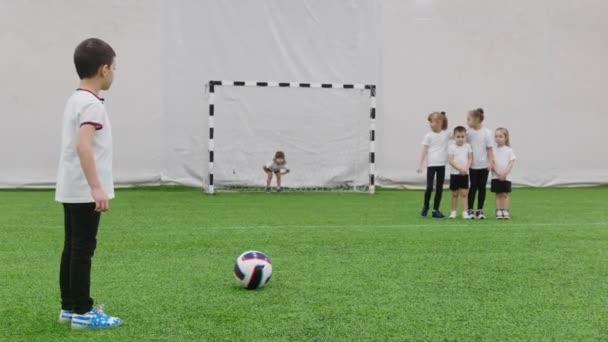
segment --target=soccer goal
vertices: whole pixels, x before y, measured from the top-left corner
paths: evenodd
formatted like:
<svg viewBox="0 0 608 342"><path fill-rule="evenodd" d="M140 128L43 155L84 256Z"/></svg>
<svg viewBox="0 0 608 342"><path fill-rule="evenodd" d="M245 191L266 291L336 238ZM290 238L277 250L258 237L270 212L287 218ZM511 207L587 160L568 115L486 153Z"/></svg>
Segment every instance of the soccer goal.
<svg viewBox="0 0 608 342"><path fill-rule="evenodd" d="M207 84L209 105L208 174L205 180L205 191L211 194L220 191L258 191L266 189L267 175L262 168L271 162L276 151L283 151L290 173L282 176L282 187L288 191L316 191L355 191L375 193L376 86L372 84L355 84L212 80Z"/></svg>

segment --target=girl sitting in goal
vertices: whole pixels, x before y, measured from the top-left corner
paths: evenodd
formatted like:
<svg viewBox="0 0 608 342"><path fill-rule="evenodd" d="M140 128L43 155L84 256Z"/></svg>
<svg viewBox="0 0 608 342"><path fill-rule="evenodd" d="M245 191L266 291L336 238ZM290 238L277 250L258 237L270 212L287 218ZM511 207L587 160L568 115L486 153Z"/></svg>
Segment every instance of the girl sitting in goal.
<svg viewBox="0 0 608 342"><path fill-rule="evenodd" d="M277 192L282 192L281 183L281 177L291 171L287 167L287 165L285 157L285 153L282 151L277 151L272 161L263 167L264 172L266 172L267 176L266 188L266 192L270 192L270 188L273 175L276 175L277 188Z"/></svg>

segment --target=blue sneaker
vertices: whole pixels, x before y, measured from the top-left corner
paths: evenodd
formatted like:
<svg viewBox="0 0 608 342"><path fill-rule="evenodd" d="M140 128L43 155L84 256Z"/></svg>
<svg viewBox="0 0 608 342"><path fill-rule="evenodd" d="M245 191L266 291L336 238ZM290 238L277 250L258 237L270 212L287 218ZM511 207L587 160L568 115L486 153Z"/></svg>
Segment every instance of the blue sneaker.
<svg viewBox="0 0 608 342"><path fill-rule="evenodd" d="M123 322L119 318L108 315L103 312L103 305L98 305L90 311L86 313L81 315L77 314L73 314L72 319L71 328L74 330L79 330L100 329L111 328L120 326Z"/></svg>
<svg viewBox="0 0 608 342"><path fill-rule="evenodd" d="M429 209L427 208L423 208L420 215L422 216L420 217L427 217L428 215L428 213Z"/></svg>
<svg viewBox="0 0 608 342"><path fill-rule="evenodd" d="M58 322L63 324L64 323L71 323L73 314L73 311L71 310L65 310L61 309L59 317Z"/></svg>
<svg viewBox="0 0 608 342"><path fill-rule="evenodd" d="M439 210L433 210L432 214L432 218L441 218L441 219L445 218L445 214L444 216Z"/></svg>

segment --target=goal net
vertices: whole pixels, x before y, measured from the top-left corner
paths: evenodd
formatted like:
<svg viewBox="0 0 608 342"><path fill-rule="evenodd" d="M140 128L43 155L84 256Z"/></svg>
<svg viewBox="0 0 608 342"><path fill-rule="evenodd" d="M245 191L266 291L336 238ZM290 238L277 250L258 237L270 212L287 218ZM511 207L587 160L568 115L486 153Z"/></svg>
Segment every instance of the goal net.
<svg viewBox="0 0 608 342"><path fill-rule="evenodd" d="M205 182L205 190L209 193L220 191L259 191L266 188L267 175L262 167L271 163L276 151L283 151L290 173L282 176L282 187L289 191L337 190L374 192L375 170L375 143L376 89L375 85L351 84L212 81L208 84L209 100L209 172ZM276 177L273 175L272 186L276 186Z"/></svg>

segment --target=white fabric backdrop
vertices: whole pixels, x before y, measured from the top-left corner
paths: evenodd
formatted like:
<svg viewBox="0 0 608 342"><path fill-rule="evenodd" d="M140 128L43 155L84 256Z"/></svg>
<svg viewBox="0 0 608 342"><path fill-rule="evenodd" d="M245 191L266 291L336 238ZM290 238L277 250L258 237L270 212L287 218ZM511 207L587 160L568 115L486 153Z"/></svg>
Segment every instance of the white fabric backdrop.
<svg viewBox="0 0 608 342"><path fill-rule="evenodd" d="M187 1L139 0L99 2L92 0L20 1L0 0L0 45L3 51L0 66L0 187L53 186L58 156L60 120L64 102L78 82L70 59L74 46L85 37L96 36L111 42L118 54L118 72L115 86L106 96L115 136L115 172L118 184L173 182L199 187L206 173L207 112L203 84L210 79L279 80L378 83L377 169L381 184L418 185L423 177L414 173L420 139L427 129L426 113L436 110L447 110L451 125L464 123L465 111L482 105L487 111L487 127L506 126L512 130L513 146L519 158L513 174L515 183L535 186L608 183L608 158L604 157L607 144L603 136L608 123L604 102L608 67L607 22L602 18L608 11L608 2L597 0L540 0L536 1L464 0L347 0L251 1L227 0Z"/></svg>

